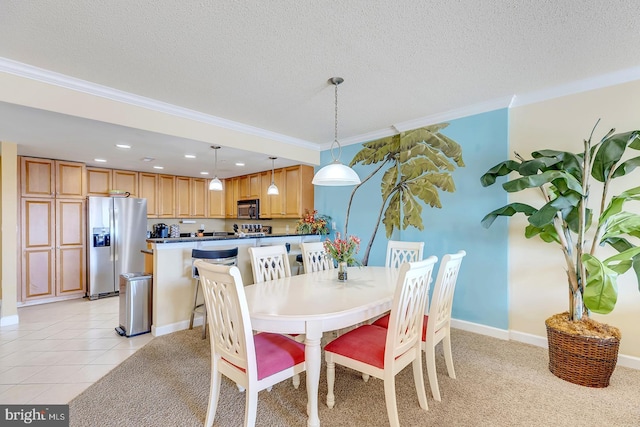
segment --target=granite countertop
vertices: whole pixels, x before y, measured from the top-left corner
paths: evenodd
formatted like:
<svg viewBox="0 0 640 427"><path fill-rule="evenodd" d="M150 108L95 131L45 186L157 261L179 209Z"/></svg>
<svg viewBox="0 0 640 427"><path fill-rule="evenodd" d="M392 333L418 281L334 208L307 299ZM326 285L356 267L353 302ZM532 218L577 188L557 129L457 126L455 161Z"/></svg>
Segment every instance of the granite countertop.
<svg viewBox="0 0 640 427"><path fill-rule="evenodd" d="M285 237L296 237L303 236L303 234L291 233L284 233L282 234L267 234L263 236L244 236L242 237L234 235L218 236L190 237L164 238L154 238L146 239L147 242L159 244L170 243L198 242L207 241L233 240L246 239Z"/></svg>

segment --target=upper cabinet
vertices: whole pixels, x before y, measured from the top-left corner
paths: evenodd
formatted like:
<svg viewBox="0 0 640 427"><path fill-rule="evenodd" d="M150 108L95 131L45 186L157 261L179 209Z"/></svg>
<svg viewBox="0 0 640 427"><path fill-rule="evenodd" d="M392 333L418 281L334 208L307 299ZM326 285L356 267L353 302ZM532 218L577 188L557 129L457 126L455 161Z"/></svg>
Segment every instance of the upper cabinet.
<svg viewBox="0 0 640 427"><path fill-rule="evenodd" d="M158 175L158 217L175 218L175 187L176 177L172 175Z"/></svg>
<svg viewBox="0 0 640 427"><path fill-rule="evenodd" d="M260 205L261 213L261 218L285 218L285 213L284 200L285 196L284 177L284 169L276 169L274 172L274 184L278 187L279 193L278 195L267 195L267 190L271 183L271 173L270 171L268 179L263 181L262 185L261 206Z"/></svg>
<svg viewBox="0 0 640 427"><path fill-rule="evenodd" d="M314 172L313 167L304 165L291 166L284 169L284 186L286 191L284 199L284 216L287 218L301 218L307 210L314 211L314 187L312 183Z"/></svg>
<svg viewBox="0 0 640 427"><path fill-rule="evenodd" d="M237 176L236 178L225 179L225 218L237 218L237 207L238 193L239 179Z"/></svg>
<svg viewBox="0 0 640 427"><path fill-rule="evenodd" d="M175 186L177 206L176 207L176 216L181 218L186 217L201 218L205 218L205 208L207 204L207 180L202 178L192 178L176 176Z"/></svg>
<svg viewBox="0 0 640 427"><path fill-rule="evenodd" d="M138 181L139 197L147 199L147 217L158 217L158 175L153 173L138 172Z"/></svg>
<svg viewBox="0 0 640 427"><path fill-rule="evenodd" d="M138 172L133 171L121 170L113 170L112 179L112 190L117 190L126 192L130 193L130 197L139 197L138 186Z"/></svg>
<svg viewBox="0 0 640 427"><path fill-rule="evenodd" d="M227 188L229 180L221 180L223 185L223 191L216 191L208 190L208 181L204 187L207 188L208 196L208 209L206 215L210 218L225 218L226 206L226 196Z"/></svg>
<svg viewBox="0 0 640 427"><path fill-rule="evenodd" d="M26 197L40 197L51 198L55 197L68 198L84 198L86 193L85 166L83 163L24 157L20 157L20 170L21 196Z"/></svg>
<svg viewBox="0 0 640 427"><path fill-rule="evenodd" d="M260 197L260 173L248 175L238 177L238 189L237 200L252 199L256 199Z"/></svg>
<svg viewBox="0 0 640 427"><path fill-rule="evenodd" d="M131 197L138 197L138 172L123 170L116 170L100 168L88 167L86 172L87 178L87 195L92 196L109 196L111 190L117 190L125 192L129 192Z"/></svg>

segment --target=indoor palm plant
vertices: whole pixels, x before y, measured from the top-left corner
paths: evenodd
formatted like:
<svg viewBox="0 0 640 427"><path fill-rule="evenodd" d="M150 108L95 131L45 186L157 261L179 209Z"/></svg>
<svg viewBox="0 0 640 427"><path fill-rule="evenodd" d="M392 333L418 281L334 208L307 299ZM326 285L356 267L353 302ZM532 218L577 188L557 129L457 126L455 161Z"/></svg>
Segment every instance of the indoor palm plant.
<svg viewBox="0 0 640 427"><path fill-rule="evenodd" d="M589 319L590 312L606 314L613 310L618 297L617 280L618 276L632 269L640 286L640 215L623 210L624 202L640 200L640 187L634 187L612 197L608 195L612 180L629 174L640 164L640 157L622 158L628 149L640 150L640 130L617 134L613 128L599 143L592 144L593 130L582 151L576 154L548 149L532 152L532 159L525 159L516 153L516 160L503 161L486 172L480 179L483 186L492 185L498 177L514 173L519 175L504 183L503 188L509 193L529 189L538 189L542 197L542 206L536 207L522 203L511 203L487 214L481 223L488 228L498 216L511 216L520 212L529 219L524 233L527 238L537 236L547 243L559 244L566 263L570 299L568 312L547 319L551 371L560 377L579 384L600 387L606 386L616 362L620 335L617 329ZM576 365L584 355L578 355L573 359L566 357L583 345L553 348L552 333L582 337L616 353L611 366L603 371L601 376L607 379L575 378L576 373L566 374L562 363ZM611 256L597 254L598 248L608 245L618 253ZM600 182L598 194L591 192L590 177ZM599 204L598 212L589 207L589 200L597 197ZM583 373L596 372L600 369L589 365ZM600 336L593 328L604 331L604 336ZM564 358L565 362L558 362L557 356ZM574 366L566 366L574 372Z"/></svg>

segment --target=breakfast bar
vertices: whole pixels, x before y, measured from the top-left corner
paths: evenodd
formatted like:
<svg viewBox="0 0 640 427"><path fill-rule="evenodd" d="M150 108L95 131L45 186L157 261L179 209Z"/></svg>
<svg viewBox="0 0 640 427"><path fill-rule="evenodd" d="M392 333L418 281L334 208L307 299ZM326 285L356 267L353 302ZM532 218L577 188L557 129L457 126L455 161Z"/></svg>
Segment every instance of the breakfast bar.
<svg viewBox="0 0 640 427"><path fill-rule="evenodd" d="M235 235L195 237L163 238L148 239L149 249L153 254L152 326L151 331L154 336L163 335L188 328L196 288L192 274L192 249L206 250L238 248L238 264L245 286L253 283L248 247L289 244L291 249L289 254L292 266L296 265L295 260L296 255L300 253L300 243L318 241L323 236L315 235L285 234L273 234L261 236L239 236Z"/></svg>

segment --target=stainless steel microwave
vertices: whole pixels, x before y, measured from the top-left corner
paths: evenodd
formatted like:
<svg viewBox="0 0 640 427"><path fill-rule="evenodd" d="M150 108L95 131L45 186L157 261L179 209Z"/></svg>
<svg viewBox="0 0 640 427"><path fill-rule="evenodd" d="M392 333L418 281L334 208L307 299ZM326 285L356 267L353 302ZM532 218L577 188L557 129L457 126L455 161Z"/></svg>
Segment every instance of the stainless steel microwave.
<svg viewBox="0 0 640 427"><path fill-rule="evenodd" d="M251 199L247 200L239 200L237 203L237 219L259 219L260 210L259 208L260 206L259 199Z"/></svg>

